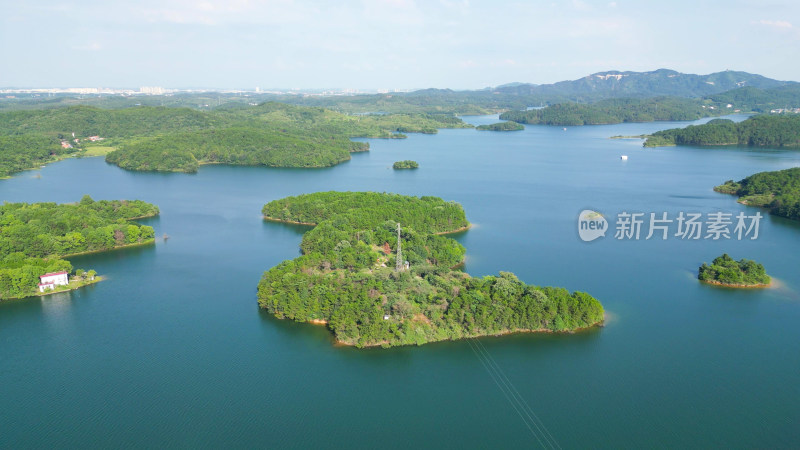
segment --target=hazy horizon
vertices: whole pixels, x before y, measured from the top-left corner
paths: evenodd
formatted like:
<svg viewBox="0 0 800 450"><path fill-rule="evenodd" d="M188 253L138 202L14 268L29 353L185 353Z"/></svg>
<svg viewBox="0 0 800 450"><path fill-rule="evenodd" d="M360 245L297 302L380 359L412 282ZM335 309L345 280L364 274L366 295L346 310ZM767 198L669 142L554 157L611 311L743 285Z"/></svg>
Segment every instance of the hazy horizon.
<svg viewBox="0 0 800 450"><path fill-rule="evenodd" d="M96 1L44 0L35 4L6 4L0 22L0 37L6 53L0 62L0 87L93 87L136 88L143 86L189 89L357 89L361 90L445 88L471 90L515 82L547 84L611 70L643 72L666 68L685 73L705 74L729 70L745 71L780 80L792 80L800 70L798 59L800 4L781 0L766 5L751 1L705 2L678 1L667 4L645 4L622 1L557 1L546 4L452 0L421 2L410 0L348 1L334 4L313 0L233 0L229 1L147 0L131 5Z"/></svg>
<svg viewBox="0 0 800 450"><path fill-rule="evenodd" d="M353 94L363 94L376 93L383 89L373 88L362 88L355 86L291 87L238 86L151 86L162 88L166 90L183 92L194 91L200 91L226 93L227 91L236 92L247 92L266 95L274 92L293 93L301 94L305 93L342 92L349 90L354 90ZM0 86L0 89L20 90L33 89L70 89L97 88L117 90L130 90L137 91L143 87L150 87L142 84L134 86L123 86L76 84L77 85L27 86ZM422 86L401 88L389 87L389 93L396 92L411 92L428 89L437 89L459 91L470 91L495 88L507 85L520 84L545 85L553 83L539 83L528 81L511 81L495 85L476 88L426 87ZM597 73L620 72L635 72L644 73L662 69L673 70L668 68L661 68L650 71L631 71L620 69L612 69L588 73L578 78L566 80L559 80L554 83L565 81L574 81ZM687 75L698 75L702 76L724 71L719 71L700 74L683 73ZM779 81L798 82L797 79L775 79ZM734 69L725 69L737 72L747 72ZM753 73L771 78L761 73ZM255 92L256 87L260 92Z"/></svg>

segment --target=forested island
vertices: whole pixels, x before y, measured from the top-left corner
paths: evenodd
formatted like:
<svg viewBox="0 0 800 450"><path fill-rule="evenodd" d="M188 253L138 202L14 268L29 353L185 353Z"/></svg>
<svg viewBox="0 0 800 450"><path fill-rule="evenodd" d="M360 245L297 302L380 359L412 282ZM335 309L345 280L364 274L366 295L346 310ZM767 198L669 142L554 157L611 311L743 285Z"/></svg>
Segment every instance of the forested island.
<svg viewBox="0 0 800 450"><path fill-rule="evenodd" d="M410 160L405 160L401 161L398 161L393 163L393 169L416 169L420 166L419 165L416 161Z"/></svg>
<svg viewBox="0 0 800 450"><path fill-rule="evenodd" d="M704 263L699 267L698 276L698 280L711 284L732 287L766 287L770 285L771 279L766 273L764 266L751 260L743 259L736 261L727 254L715 258L710 266Z"/></svg>
<svg viewBox="0 0 800 450"><path fill-rule="evenodd" d="M266 219L294 223L317 224L303 235L301 244L302 256L279 264L266 272L258 286L259 305L277 317L304 322L325 323L339 342L360 347L405 345L525 331L570 331L592 326L603 322L603 308L599 301L585 293L558 288L527 285L508 272L481 278L472 277L454 268L464 262L465 248L453 239L440 235L468 228L469 224L461 205L434 197L415 197L367 192L322 192L275 200L265 205L262 211ZM400 254L398 262L398 223L400 227Z"/></svg>
<svg viewBox="0 0 800 450"><path fill-rule="evenodd" d="M711 146L732 145L737 145L763 147L800 147L800 114L787 114L773 115L764 114L751 117L738 123L725 119L714 119L703 125L691 125L685 128L678 128L659 131L649 136L643 145L649 147L676 145L707 145Z"/></svg>
<svg viewBox="0 0 800 450"><path fill-rule="evenodd" d="M800 168L792 168L784 170L758 173L736 182L731 179L713 189L717 192L739 196L738 202L747 205L768 208L771 214L795 220L800 220Z"/></svg>
<svg viewBox="0 0 800 450"><path fill-rule="evenodd" d="M518 123L510 121L506 121L493 124L481 125L477 126L475 130L484 131L519 131L524 129L524 126Z"/></svg>
<svg viewBox="0 0 800 450"><path fill-rule="evenodd" d="M500 115L500 119L527 124L560 125L583 125L614 124L626 122L647 122L656 121L695 120L700 118L719 114L717 109L704 108L699 100L670 97L657 97L655 98L625 98L609 99L586 104L574 103L560 103L542 108L522 111L509 111Z"/></svg>
<svg viewBox="0 0 800 450"><path fill-rule="evenodd" d="M152 227L134 224L131 219L155 216L159 212L156 206L140 201L96 201L85 195L77 204L37 203L6 203L0 206L0 299L19 298L36 294L40 275L59 271L73 272L73 266L64 258L74 255L154 242L154 231ZM96 280L93 270L84 275L82 270L76 277L84 284Z"/></svg>
<svg viewBox="0 0 800 450"><path fill-rule="evenodd" d="M198 111L187 108L139 107L111 110L82 106L53 109L25 110L0 113L0 176L56 160L64 154L80 152L76 145L90 137L104 139L112 151L105 156L107 161L129 170L196 172L200 164L223 164L310 168L331 166L350 159L350 153L369 150L368 142L351 142L351 138L404 138L406 133L437 133L439 128L468 128L473 127L451 114L382 114L348 115L323 109L270 102L255 106L234 104L211 111Z"/></svg>

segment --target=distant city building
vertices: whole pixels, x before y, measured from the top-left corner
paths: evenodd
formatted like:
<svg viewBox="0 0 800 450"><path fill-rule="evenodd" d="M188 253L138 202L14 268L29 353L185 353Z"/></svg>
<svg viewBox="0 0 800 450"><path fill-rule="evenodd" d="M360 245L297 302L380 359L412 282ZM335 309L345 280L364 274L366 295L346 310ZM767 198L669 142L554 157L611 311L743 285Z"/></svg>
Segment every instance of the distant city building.
<svg viewBox="0 0 800 450"><path fill-rule="evenodd" d="M163 95L165 90L161 87L149 87L143 86L142 88L141 86L139 91L141 94L156 95Z"/></svg>

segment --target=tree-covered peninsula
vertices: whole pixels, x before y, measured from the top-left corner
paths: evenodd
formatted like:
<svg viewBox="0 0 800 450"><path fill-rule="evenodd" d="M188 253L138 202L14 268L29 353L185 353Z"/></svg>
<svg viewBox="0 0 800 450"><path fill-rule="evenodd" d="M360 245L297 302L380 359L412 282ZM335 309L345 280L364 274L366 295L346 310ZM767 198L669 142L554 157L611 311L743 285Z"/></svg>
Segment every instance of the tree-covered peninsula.
<svg viewBox="0 0 800 450"><path fill-rule="evenodd" d="M792 168L778 171L763 172L752 175L737 182L730 180L714 188L715 191L738 196L738 202L747 205L768 208L771 214L796 220L800 220L800 168Z"/></svg>
<svg viewBox="0 0 800 450"><path fill-rule="evenodd" d="M0 136L0 178L5 178L17 172L57 160L75 150L61 147L58 139L41 136Z"/></svg>
<svg viewBox="0 0 800 450"><path fill-rule="evenodd" d="M36 294L40 275L51 272L72 271L72 264L63 258L86 252L103 251L126 246L148 243L154 241L154 231L152 227L132 223L132 219L154 216L159 212L156 206L140 201L96 201L85 195L78 204L36 203L6 203L0 206L0 299L25 297Z"/></svg>
<svg viewBox="0 0 800 450"><path fill-rule="evenodd" d="M716 114L714 109L704 108L699 100L668 97L657 97L655 98L622 98L602 100L594 103L583 104L579 103L560 103L542 108L522 111L509 111L500 115L500 119L527 124L560 125L582 125L613 124L627 122L640 122L684 120L694 120Z"/></svg>
<svg viewBox="0 0 800 450"><path fill-rule="evenodd" d="M279 264L266 272L258 286L259 305L277 317L304 322L326 323L339 342L359 346L396 346L524 331L568 331L592 326L603 322L603 308L599 301L585 293L525 284L511 273L501 272L498 276L472 277L453 268L463 262L465 250L457 241L441 235L469 227L461 205L434 197L411 197L394 194L363 192L323 192L281 199L266 204L262 211L266 219L317 225L304 234L301 244L302 256ZM398 248L398 222L401 228Z"/></svg>
<svg viewBox="0 0 800 450"><path fill-rule="evenodd" d="M524 129L524 126L518 123L511 121L505 121L492 124L482 125L477 126L475 130L484 131L519 131Z"/></svg>
<svg viewBox="0 0 800 450"><path fill-rule="evenodd" d="M404 138L406 133L437 133L439 128L467 128L472 126L451 114L382 114L348 115L323 109L268 102L260 105L231 104L211 111L143 106L112 110L81 106L52 109L12 111L0 113L0 176L59 159L63 153L86 154L85 148L76 148L89 139L105 138L104 144L114 149L105 156L107 161L129 170L196 172L199 165L212 163L306 168L331 166L350 159L350 152L365 151L370 147L364 142L353 142L350 138Z"/></svg>
<svg viewBox="0 0 800 450"><path fill-rule="evenodd" d="M765 114L751 117L741 122L736 123L726 119L716 119L702 125L691 125L685 128L678 128L659 131L648 137L644 144L645 147L650 147L676 145L737 145L763 147L800 147L800 114L792 114L770 115Z"/></svg>
<svg viewBox="0 0 800 450"><path fill-rule="evenodd" d="M332 166L350 159L350 152L368 151L368 143L350 141L345 138L312 138L252 127L233 127L167 135L126 144L119 149L108 154L105 160L129 170L169 171L195 173L201 164L261 165L271 167L325 167Z"/></svg>
<svg viewBox="0 0 800 450"><path fill-rule="evenodd" d="M410 160L405 160L401 161L398 161L393 163L393 169L416 169L420 166L419 165L416 161Z"/></svg>
<svg viewBox="0 0 800 450"><path fill-rule="evenodd" d="M722 256L715 258L710 266L705 263L700 266L698 274L698 279L706 283L731 287L766 287L770 285L772 279L767 275L763 265L751 260L743 259L736 261L727 254L723 254Z"/></svg>

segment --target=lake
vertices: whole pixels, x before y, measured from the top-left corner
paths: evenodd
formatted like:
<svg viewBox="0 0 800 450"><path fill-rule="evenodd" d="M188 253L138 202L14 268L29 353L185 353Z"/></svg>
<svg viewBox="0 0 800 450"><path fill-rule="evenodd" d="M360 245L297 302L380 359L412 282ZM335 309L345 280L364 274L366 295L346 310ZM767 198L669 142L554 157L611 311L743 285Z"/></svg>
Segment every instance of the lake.
<svg viewBox="0 0 800 450"><path fill-rule="evenodd" d="M68 159L0 182L0 199L12 202L76 202L86 193L97 199L140 199L160 206L160 217L141 221L170 236L154 245L70 258L76 268L95 269L109 280L69 293L0 303L0 447L124 447L527 448L540 446L544 434L563 448L678 447L772 448L797 446L800 439L800 223L765 215L756 240L615 240L612 232L588 244L577 237L577 216L583 208L604 212L611 225L618 212L756 213L711 189L726 180L800 165L800 152L741 148L641 148L641 140L611 140L613 135L636 135L687 124L663 122L577 127L527 126L524 131L503 133L442 129L438 135L410 135L406 140L369 140L372 150L334 168L306 170L206 165L195 175L126 172L97 158ZM260 210L265 202L290 195L327 190L373 191L436 196L462 203L474 228L454 236L467 247L466 271L476 277L510 270L526 282L585 291L600 299L608 314L607 326L573 334L520 334L479 340L544 426L531 431L466 340L390 349L359 349L337 346L325 327L278 320L257 309L256 286L263 271L298 254L301 234L309 228L262 221ZM698 266L724 253L762 262L779 287L763 290L731 290L702 285L695 279ZM407 159L419 161L418 171L392 171L392 162ZM465 118L475 124L496 122L496 116Z"/></svg>

